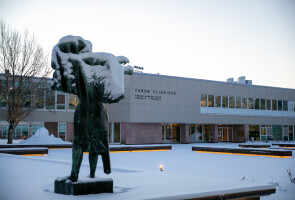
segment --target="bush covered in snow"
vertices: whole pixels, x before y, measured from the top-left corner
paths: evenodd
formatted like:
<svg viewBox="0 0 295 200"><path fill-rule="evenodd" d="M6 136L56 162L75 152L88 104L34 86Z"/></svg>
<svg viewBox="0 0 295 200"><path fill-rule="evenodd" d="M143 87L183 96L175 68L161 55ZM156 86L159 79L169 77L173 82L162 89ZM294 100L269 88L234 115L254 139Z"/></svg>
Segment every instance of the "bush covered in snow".
<svg viewBox="0 0 295 200"><path fill-rule="evenodd" d="M47 129L43 127L39 129L35 132L35 134L28 138L28 139L20 141L19 144L69 144L69 142L66 142L64 141L60 138L56 138L53 134L49 135L49 133Z"/></svg>

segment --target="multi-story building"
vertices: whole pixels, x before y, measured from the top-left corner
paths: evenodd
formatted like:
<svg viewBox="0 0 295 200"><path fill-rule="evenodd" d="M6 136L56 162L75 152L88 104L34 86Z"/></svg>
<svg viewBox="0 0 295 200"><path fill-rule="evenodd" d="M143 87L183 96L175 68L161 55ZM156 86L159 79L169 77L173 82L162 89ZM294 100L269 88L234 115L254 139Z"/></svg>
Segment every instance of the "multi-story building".
<svg viewBox="0 0 295 200"><path fill-rule="evenodd" d="M247 80L241 76L235 83L233 79L228 79L227 82L212 81L206 80L140 73L135 73L131 75L125 75L125 98L118 103L106 105L110 121L109 136L110 143L132 144L165 143L220 142L242 142L250 140L261 141L273 140L280 141L294 141L295 123L295 89L289 89L274 87L252 85L252 81ZM73 140L73 123L74 109L78 102L77 96L53 91L45 95L46 100L44 107L36 109L32 114L17 126L15 137L27 137L34 133L37 128L44 126L56 136L69 141ZM8 125L4 120L0 118L0 137L7 137ZM0 112L5 112L6 107L1 107Z"/></svg>

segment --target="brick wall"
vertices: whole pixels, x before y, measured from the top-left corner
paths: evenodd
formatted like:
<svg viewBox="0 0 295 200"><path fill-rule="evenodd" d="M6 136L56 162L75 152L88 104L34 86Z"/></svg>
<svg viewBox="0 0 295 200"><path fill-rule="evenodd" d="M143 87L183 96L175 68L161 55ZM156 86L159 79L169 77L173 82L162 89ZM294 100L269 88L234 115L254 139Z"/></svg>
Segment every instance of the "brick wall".
<svg viewBox="0 0 295 200"><path fill-rule="evenodd" d="M67 123L66 134L66 140L70 142L72 142L74 137L74 124L73 122L69 122Z"/></svg>
<svg viewBox="0 0 295 200"><path fill-rule="evenodd" d="M244 142L246 141L246 137L250 137L248 135L248 129L245 127L249 127L246 125L233 125L233 142ZM246 132L246 128L247 130L247 135Z"/></svg>
<svg viewBox="0 0 295 200"><path fill-rule="evenodd" d="M49 134L52 134L56 137L58 137L58 122L46 122L45 121L44 126L49 132Z"/></svg>
<svg viewBox="0 0 295 200"><path fill-rule="evenodd" d="M159 123L121 123L121 143L124 144L149 144L162 143L162 125Z"/></svg>

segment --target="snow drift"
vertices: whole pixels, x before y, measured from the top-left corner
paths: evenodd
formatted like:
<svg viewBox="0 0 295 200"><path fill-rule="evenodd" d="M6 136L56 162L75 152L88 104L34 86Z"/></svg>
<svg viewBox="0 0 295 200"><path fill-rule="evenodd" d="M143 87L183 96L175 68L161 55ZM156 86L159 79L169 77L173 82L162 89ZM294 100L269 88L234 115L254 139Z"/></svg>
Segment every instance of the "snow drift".
<svg viewBox="0 0 295 200"><path fill-rule="evenodd" d="M60 138L55 137L53 134L49 135L49 133L47 129L43 127L39 129L35 132L35 134L28 138L28 139L20 141L19 144L69 144L69 142L66 142L64 141Z"/></svg>

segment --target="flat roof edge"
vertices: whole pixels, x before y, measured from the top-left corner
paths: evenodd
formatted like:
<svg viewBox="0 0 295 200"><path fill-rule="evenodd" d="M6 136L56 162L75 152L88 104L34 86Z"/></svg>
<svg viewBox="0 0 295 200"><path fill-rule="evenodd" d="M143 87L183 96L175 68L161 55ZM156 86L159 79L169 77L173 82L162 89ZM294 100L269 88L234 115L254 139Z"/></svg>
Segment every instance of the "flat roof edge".
<svg viewBox="0 0 295 200"><path fill-rule="evenodd" d="M256 85L251 85L236 83L231 83L223 81L217 81L213 80L201 79L195 78L183 77L168 75L159 74L145 73L139 73L135 72L133 73L137 75L154 76L160 76L168 78L174 78L188 80L194 80L198 81L211 82L227 84L234 85L244 86L253 87L258 87L271 88L278 89L291 90L295 92L295 89L291 88L285 88L272 86Z"/></svg>

